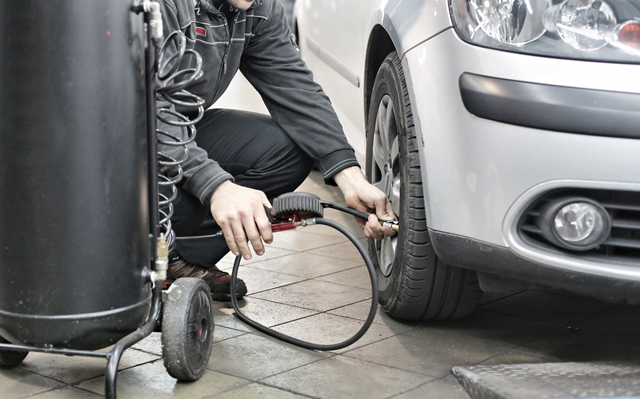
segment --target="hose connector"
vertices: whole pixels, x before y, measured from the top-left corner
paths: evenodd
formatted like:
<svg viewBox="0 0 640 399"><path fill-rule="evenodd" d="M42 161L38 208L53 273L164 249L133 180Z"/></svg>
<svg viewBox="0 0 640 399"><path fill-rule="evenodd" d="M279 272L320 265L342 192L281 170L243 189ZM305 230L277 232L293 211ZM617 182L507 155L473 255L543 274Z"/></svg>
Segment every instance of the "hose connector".
<svg viewBox="0 0 640 399"><path fill-rule="evenodd" d="M393 231L398 232L399 230L399 225L398 221L385 221L379 220L380 224L384 227L388 227L392 229Z"/></svg>
<svg viewBox="0 0 640 399"><path fill-rule="evenodd" d="M152 38L158 41L162 41L163 37L163 27L162 14L160 8L160 3L153 1L148 1L149 5L150 17L150 24L151 34Z"/></svg>
<svg viewBox="0 0 640 399"><path fill-rule="evenodd" d="M152 38L157 42L161 42L163 38L163 26L161 8L160 3L156 1L144 0L134 0L131 9L133 12L140 13L142 12L149 13L149 27Z"/></svg>
<svg viewBox="0 0 640 399"><path fill-rule="evenodd" d="M169 252L166 237L157 237L155 269L154 281L162 281L166 280L169 260L168 257Z"/></svg>

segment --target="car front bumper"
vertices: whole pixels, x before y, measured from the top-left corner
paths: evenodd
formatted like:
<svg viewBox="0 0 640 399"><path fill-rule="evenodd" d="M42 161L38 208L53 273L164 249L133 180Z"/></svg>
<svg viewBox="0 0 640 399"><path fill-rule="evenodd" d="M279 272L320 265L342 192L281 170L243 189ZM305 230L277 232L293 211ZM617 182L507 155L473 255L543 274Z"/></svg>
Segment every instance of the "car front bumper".
<svg viewBox="0 0 640 399"><path fill-rule="evenodd" d="M569 187L640 191L640 129L635 129L640 116L640 82L637 78L640 67L633 65L564 60L497 51L463 43L450 29L408 51L403 58L403 66L410 90L413 112L419 140L427 219L432 235L441 234L512 252L517 259L568 272L602 277L619 281L640 281L640 263L593 262L527 245L517 234L516 228L521 216L536 197L546 190ZM437 252L447 261L449 257L445 252L456 248L437 245L438 240L434 240Z"/></svg>

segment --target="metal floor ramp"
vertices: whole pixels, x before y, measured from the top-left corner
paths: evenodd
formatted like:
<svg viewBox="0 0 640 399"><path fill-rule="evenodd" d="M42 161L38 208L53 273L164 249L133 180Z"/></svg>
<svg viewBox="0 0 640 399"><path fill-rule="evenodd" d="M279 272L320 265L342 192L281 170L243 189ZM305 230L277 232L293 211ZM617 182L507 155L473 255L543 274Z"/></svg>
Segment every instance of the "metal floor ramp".
<svg viewBox="0 0 640 399"><path fill-rule="evenodd" d="M519 364L487 366L453 367L453 373L472 399L551 399L596 398L631 398L640 399L640 365L624 365L608 363L544 363L542 364Z"/></svg>

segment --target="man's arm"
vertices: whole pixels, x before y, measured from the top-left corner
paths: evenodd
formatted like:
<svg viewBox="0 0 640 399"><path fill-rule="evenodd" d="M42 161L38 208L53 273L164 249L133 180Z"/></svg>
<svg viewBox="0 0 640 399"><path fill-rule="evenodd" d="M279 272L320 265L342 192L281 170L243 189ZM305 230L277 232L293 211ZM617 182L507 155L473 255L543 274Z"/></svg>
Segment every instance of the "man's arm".
<svg viewBox="0 0 640 399"><path fill-rule="evenodd" d="M377 220L394 220L395 216L391 205L383 192L369 183L361 171L353 150L347 141L340 123L327 96L319 85L313 81L313 76L302 60L296 45L291 41L290 34L283 8L278 1L273 1L268 20L261 20L256 33L250 40L243 56L240 70L261 95L273 118L302 150L313 158L328 184L337 184L345 197L347 205L355 209L372 214L368 222L358 220L363 227L367 237L378 239L394 233L389 227L383 228Z"/></svg>

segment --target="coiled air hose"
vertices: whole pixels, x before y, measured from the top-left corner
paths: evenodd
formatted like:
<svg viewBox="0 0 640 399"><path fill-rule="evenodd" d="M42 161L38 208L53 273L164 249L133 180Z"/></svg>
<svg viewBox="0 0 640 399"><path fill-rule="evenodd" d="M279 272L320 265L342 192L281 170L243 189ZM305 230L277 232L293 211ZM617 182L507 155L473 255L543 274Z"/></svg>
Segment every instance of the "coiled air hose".
<svg viewBox="0 0 640 399"><path fill-rule="evenodd" d="M329 207L348 213L366 220L368 215L358 211L326 201L321 200L313 194L296 192L282 195L273 201L273 212L267 212L271 220L273 232L293 229L300 226L319 225L325 225L342 233L357 249L365 262L370 277L372 294L371 299L371 306L366 320L359 330L351 337L341 342L333 344L317 344L306 341L278 332L255 321L243 314L238 305L236 290L237 275L242 255L237 256L234 262L231 278L231 302L237 317L249 325L266 334L281 340L307 349L327 351L341 349L354 343L364 335L371 325L376 314L378 302L378 287L376 270L366 249L350 231L341 225L329 219L323 217L323 209ZM396 226L398 222L390 222Z"/></svg>
<svg viewBox="0 0 640 399"><path fill-rule="evenodd" d="M181 165L186 161L189 155L187 145L195 140L196 134L195 124L202 119L204 112L204 99L185 90L203 75L202 68L202 59L199 53L191 49L186 50L186 39L184 33L180 31L174 31L166 39L158 51L157 58L156 93L173 106L182 110L197 109L197 115L192 119L175 109L165 108L157 109L156 118L168 125L187 130L186 138L182 139L174 134L162 129L157 129L158 143L167 146L182 147L183 151L181 157L173 157L159 149L157 153L159 165L162 171L168 168L173 171L171 176L161 172L158 173L158 187L168 187L169 195L158 191L158 204L161 217L158 223L160 230L159 235L167 239L167 246L172 249L175 239L175 234L172 229L171 220L174 210L172 203L177 196L176 184L183 178L183 170ZM186 55L190 55L189 63L194 66L187 68L181 68L185 62ZM176 48L170 50L172 46Z"/></svg>

